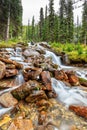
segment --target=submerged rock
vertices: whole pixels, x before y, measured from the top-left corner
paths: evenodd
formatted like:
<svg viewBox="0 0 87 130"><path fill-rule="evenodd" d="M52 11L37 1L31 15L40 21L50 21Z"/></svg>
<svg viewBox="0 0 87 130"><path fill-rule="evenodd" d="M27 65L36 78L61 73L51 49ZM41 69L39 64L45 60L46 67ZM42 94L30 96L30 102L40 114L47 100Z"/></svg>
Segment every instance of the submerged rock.
<svg viewBox="0 0 87 130"><path fill-rule="evenodd" d="M0 62L0 79L2 79L5 75L6 68L5 64L1 61Z"/></svg>
<svg viewBox="0 0 87 130"><path fill-rule="evenodd" d="M10 125L8 129L9 130L34 130L33 124L31 120L27 119L22 119L18 118L20 119L15 119Z"/></svg>

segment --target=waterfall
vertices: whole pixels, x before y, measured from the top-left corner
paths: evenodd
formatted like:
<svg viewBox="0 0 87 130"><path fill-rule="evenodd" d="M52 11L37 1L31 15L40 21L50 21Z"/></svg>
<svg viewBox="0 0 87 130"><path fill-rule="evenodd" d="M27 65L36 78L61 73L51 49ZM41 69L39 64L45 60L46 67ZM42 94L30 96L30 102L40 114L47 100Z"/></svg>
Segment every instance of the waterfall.
<svg viewBox="0 0 87 130"><path fill-rule="evenodd" d="M51 57L53 62L54 63L58 65L59 67L59 69L73 69L75 67L69 66L62 65L61 58L61 56L56 56L53 52L47 51L46 52L45 57Z"/></svg>
<svg viewBox="0 0 87 130"><path fill-rule="evenodd" d="M57 79L52 78L52 86L58 95L58 100L65 104L67 106L75 104L78 105L82 105L87 106L87 92L82 91L78 86L71 88L67 86L61 81L55 80Z"/></svg>

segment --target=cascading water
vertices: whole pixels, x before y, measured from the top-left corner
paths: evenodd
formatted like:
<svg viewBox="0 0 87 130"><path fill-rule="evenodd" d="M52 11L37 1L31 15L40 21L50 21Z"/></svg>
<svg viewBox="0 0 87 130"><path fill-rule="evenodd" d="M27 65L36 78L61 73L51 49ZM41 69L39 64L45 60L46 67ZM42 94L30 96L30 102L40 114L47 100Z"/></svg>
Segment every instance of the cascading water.
<svg viewBox="0 0 87 130"><path fill-rule="evenodd" d="M82 105L87 106L87 92L82 91L79 87L75 87L71 88L67 86L61 81L55 80L57 79L52 78L52 86L58 95L58 100L59 100L63 103L68 106L71 105L75 104L74 105L76 104L77 105Z"/></svg>
<svg viewBox="0 0 87 130"><path fill-rule="evenodd" d="M56 56L53 52L47 51L46 52L46 53L45 57L51 57L53 62L54 63L58 65L59 67L59 69L73 69L74 67L62 65L61 58L61 56Z"/></svg>

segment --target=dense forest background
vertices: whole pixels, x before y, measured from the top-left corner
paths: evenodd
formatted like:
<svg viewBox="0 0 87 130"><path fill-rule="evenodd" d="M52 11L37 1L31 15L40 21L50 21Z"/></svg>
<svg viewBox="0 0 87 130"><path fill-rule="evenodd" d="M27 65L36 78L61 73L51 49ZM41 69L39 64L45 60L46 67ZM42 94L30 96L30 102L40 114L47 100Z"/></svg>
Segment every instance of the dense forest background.
<svg viewBox="0 0 87 130"><path fill-rule="evenodd" d="M60 0L60 7L58 11L59 12L55 12L54 5L54 0L49 0L49 4L47 7L47 4L44 10L41 6L40 11L40 13L39 22L36 24L34 15L32 18L32 22L30 24L30 19L28 20L28 24L27 26L23 26L22 23L22 17L23 11L22 4L21 0L0 0L0 40L6 40L14 38L23 38L21 39L28 41L26 42L33 41L41 41L67 43L78 43L78 42L87 44L87 1L85 0L84 0L82 16L82 22L83 23L79 24L79 18L77 18L77 22L78 23L74 24L73 7L73 0Z"/></svg>

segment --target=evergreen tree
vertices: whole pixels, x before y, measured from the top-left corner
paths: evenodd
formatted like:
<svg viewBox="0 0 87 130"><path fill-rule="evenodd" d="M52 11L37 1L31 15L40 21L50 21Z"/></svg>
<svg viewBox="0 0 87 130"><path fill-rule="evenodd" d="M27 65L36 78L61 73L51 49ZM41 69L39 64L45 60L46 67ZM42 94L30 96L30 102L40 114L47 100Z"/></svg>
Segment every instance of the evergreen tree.
<svg viewBox="0 0 87 130"><path fill-rule="evenodd" d="M54 31L54 38L57 43L59 40L59 18L57 14L55 15L54 26L55 24Z"/></svg>
<svg viewBox="0 0 87 130"><path fill-rule="evenodd" d="M52 43L54 40L54 17L55 13L54 8L54 0L49 0L49 39Z"/></svg>
<svg viewBox="0 0 87 130"><path fill-rule="evenodd" d="M72 0L67 0L67 40L69 43L73 41L73 30L74 32L73 28L74 30L73 19L73 8L72 4L73 4Z"/></svg>
<svg viewBox="0 0 87 130"><path fill-rule="evenodd" d="M66 20L67 16L66 13L67 7L66 9L66 4L65 0L60 0L60 11L59 16L60 20L59 31L60 29L59 38L61 43L65 43L66 42L67 30L67 18Z"/></svg>
<svg viewBox="0 0 87 130"><path fill-rule="evenodd" d="M9 37L10 29L11 27L11 34L12 32L11 36L15 37L18 36L19 32L21 32L22 22L22 9L21 0L1 0L0 3L0 29L1 39L8 39Z"/></svg>
<svg viewBox="0 0 87 130"><path fill-rule="evenodd" d="M35 37L35 20L33 15L32 20L32 24L31 33L31 37L33 41Z"/></svg>
<svg viewBox="0 0 87 130"><path fill-rule="evenodd" d="M87 0L85 0L83 9L82 22L82 42L86 44L87 44Z"/></svg>
<svg viewBox="0 0 87 130"><path fill-rule="evenodd" d="M47 4L45 8L45 13L44 26L44 41L48 41L49 28L49 24L48 13L48 9Z"/></svg>
<svg viewBox="0 0 87 130"><path fill-rule="evenodd" d="M44 19L43 8L41 8L40 11L40 20L39 25L39 29L40 33L39 31L40 39L43 40L44 36L43 38L44 33L43 35L44 31L43 33L44 29L43 31L44 27Z"/></svg>

